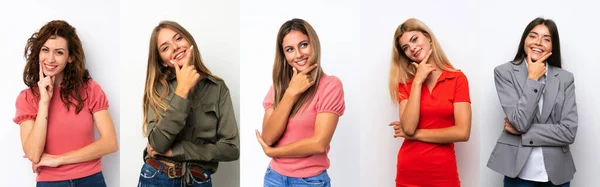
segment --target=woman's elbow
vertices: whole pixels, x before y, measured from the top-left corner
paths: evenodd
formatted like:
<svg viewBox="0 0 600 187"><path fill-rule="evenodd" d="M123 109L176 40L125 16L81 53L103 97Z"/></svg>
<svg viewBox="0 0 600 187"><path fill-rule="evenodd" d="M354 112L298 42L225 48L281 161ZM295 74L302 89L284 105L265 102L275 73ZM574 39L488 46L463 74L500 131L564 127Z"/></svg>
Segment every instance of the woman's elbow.
<svg viewBox="0 0 600 187"><path fill-rule="evenodd" d="M36 164L40 162L41 158L41 156L37 156L27 155L25 156L34 164Z"/></svg>
<svg viewBox="0 0 600 187"><path fill-rule="evenodd" d="M470 133L461 133L463 134L459 135L459 142L467 142L470 138Z"/></svg>

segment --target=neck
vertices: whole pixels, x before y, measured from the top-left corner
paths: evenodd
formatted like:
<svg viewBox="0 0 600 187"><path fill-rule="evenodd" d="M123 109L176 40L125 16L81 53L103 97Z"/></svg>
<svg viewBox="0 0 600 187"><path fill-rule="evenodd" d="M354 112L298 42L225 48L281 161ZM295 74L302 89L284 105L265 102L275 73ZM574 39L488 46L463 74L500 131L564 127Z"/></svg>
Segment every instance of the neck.
<svg viewBox="0 0 600 187"><path fill-rule="evenodd" d="M60 88L60 86L63 80L64 75L62 72L60 73L56 75L55 74L54 81L54 88Z"/></svg>

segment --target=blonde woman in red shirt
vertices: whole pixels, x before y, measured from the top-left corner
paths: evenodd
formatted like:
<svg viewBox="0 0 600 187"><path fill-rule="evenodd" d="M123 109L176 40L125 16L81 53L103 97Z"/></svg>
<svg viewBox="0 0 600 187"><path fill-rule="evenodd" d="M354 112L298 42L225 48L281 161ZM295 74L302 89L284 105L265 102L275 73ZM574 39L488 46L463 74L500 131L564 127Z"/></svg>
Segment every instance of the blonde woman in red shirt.
<svg viewBox="0 0 600 187"><path fill-rule="evenodd" d="M85 66L85 58L81 42L74 28L65 21L56 20L48 23L28 39L25 49L26 64L23 75L23 79L28 88L22 91L19 95L16 102L16 115L13 120L20 126L21 143L26 156L32 163L32 170L37 173L37 187L58 186L74 186L97 187L106 186L102 173L101 156L117 151L118 147L115 130L108 110L108 101L100 86L92 80ZM94 123L101 137L96 140L94 136Z"/></svg>
<svg viewBox="0 0 600 187"><path fill-rule="evenodd" d="M394 42L390 74L389 89L392 100L399 105L399 115L400 121L391 122L395 132L394 137L403 137L404 141L398 153L396 186L411 187L415 186L442 187L460 186L460 182L457 169L453 142L461 142L469 140L471 123L471 112L469 90L467 79L465 75L453 67L442 50L433 32L423 23L416 19L412 18L399 25L394 35Z"/></svg>

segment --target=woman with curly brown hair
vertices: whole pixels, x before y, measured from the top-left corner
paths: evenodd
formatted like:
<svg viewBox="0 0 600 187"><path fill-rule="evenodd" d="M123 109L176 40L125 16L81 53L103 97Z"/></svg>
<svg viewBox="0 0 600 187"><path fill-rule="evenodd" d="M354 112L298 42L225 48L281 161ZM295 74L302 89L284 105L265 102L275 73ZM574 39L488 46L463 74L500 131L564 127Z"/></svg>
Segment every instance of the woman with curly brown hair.
<svg viewBox="0 0 600 187"><path fill-rule="evenodd" d="M102 89L91 77L85 66L85 57L81 43L75 29L65 21L56 20L48 23L28 39L25 49L26 64L23 75L23 79L28 88L20 92L16 102L16 115L12 121L20 125L21 143L26 156L32 163L32 169L37 174L37 186L106 186L102 173L101 156L117 151L118 147L115 130L108 109L108 101ZM94 133L94 123L101 137L95 140Z"/></svg>

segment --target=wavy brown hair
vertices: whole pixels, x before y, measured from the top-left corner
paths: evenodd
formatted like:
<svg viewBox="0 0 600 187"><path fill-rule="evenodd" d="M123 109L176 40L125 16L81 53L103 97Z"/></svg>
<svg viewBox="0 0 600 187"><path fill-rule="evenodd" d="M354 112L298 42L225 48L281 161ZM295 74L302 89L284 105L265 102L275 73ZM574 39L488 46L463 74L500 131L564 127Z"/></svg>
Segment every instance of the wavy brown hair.
<svg viewBox="0 0 600 187"><path fill-rule="evenodd" d="M291 118L300 110L301 110L306 103L312 99L317 89L321 77L324 73L320 65L320 44L318 36L312 26L304 20L296 18L284 23L280 28L277 35L276 44L276 52L273 69L273 75L274 103L274 107L277 107L290 83L293 73L292 66L289 65L285 57L284 50L282 45L284 37L292 31L298 31L308 36L309 40L309 46L313 48L313 53L308 61L318 65L311 73L311 77L314 77L316 83L301 94L299 98L292 108L290 115Z"/></svg>
<svg viewBox="0 0 600 187"><path fill-rule="evenodd" d="M431 45L432 53L430 58L437 67L443 70L456 71L443 51L436 37L428 26L416 18L410 18L398 26L394 34L393 41L392 57L391 59L389 79L389 93L394 104L399 104L398 96L399 96L398 88L400 84L405 84L409 82L413 79L417 69L411 64L411 60L406 55L400 46L399 40L404 33L414 31L420 32L431 40Z"/></svg>
<svg viewBox="0 0 600 187"><path fill-rule="evenodd" d="M163 63L158 50L157 39L160 31L165 28L171 29L179 34L192 45L194 46L191 62L199 73L204 76L211 76L217 79L221 78L214 76L204 64L200 55L199 48L191 34L187 30L177 23L172 21L161 21L153 30L150 39L148 56L147 73L143 99L143 132L144 136L147 136L148 112L151 108L159 121L163 117L159 115L159 110L166 110L168 105L162 100L166 98L170 90L168 88L168 80L175 78L175 72L172 67L165 67L161 65Z"/></svg>
<svg viewBox="0 0 600 187"><path fill-rule="evenodd" d="M40 63L39 55L42 47L48 39L53 39L57 37L62 37L67 41L68 55L73 61L67 64L63 72L64 76L60 86L60 94L61 100L69 111L71 106L75 107L76 115L83 109L85 99L87 99L87 95L81 96L91 77L88 71L85 67L85 57L81 42L76 32L76 29L65 21L61 20L53 20L45 25L37 32L33 34L27 41L24 51L24 56L26 59L26 65L23 74L23 80L36 97L39 97L39 90L37 84L39 80Z"/></svg>

